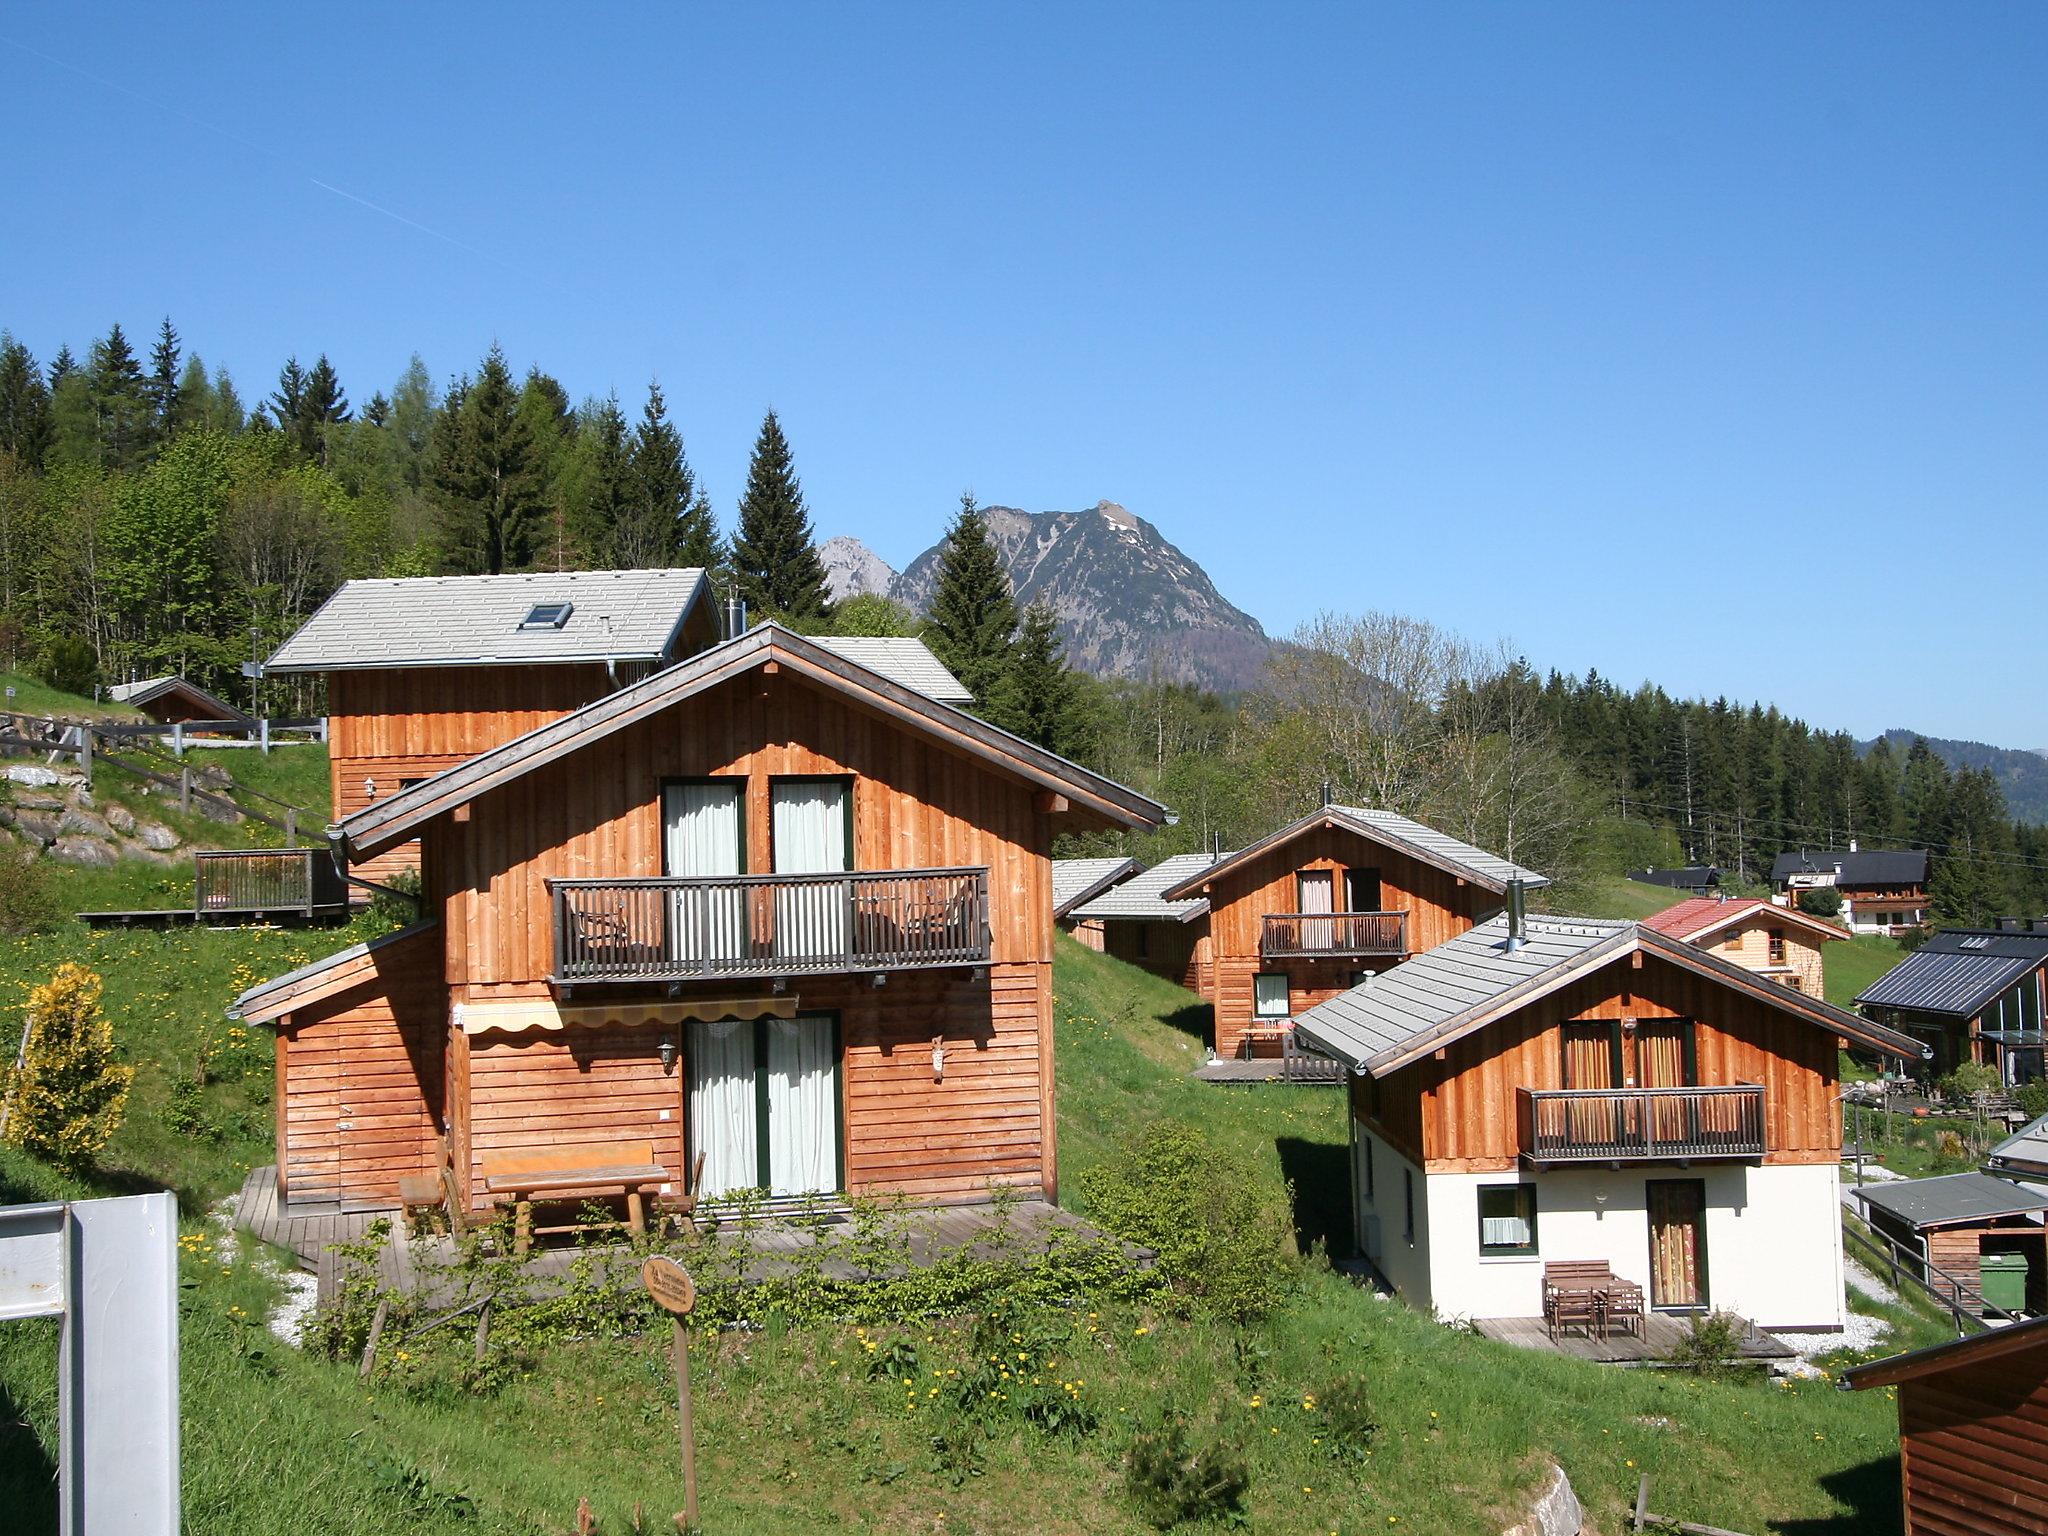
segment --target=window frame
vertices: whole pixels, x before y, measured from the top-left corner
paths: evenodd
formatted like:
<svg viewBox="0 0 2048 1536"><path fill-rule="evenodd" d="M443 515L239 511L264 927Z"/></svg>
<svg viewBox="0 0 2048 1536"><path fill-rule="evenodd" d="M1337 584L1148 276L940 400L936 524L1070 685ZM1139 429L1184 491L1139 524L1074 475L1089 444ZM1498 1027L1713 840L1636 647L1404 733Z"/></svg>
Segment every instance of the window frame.
<svg viewBox="0 0 2048 1536"><path fill-rule="evenodd" d="M1412 1248L1415 1243L1415 1199L1413 1170L1404 1167L1403 1172L1405 1216L1404 1221L1404 1242Z"/></svg>
<svg viewBox="0 0 2048 1536"><path fill-rule="evenodd" d="M1292 1017L1291 980L1287 972L1265 972L1255 973L1253 993L1253 1017L1255 1021L1284 1020ZM1269 1011L1266 1002L1260 995L1261 983L1276 980L1281 984L1282 992L1281 1007L1279 1013Z"/></svg>
<svg viewBox="0 0 2048 1536"><path fill-rule="evenodd" d="M1523 1180L1510 1183L1479 1185L1475 1207L1477 1213L1479 1253L1482 1258L1529 1258L1540 1252L1537 1187L1534 1182ZM1526 1242L1517 1244L1489 1244L1484 1235L1486 1222L1489 1218L1486 1208L1487 1196L1513 1192L1516 1208L1511 1215L1525 1221L1528 1237Z"/></svg>

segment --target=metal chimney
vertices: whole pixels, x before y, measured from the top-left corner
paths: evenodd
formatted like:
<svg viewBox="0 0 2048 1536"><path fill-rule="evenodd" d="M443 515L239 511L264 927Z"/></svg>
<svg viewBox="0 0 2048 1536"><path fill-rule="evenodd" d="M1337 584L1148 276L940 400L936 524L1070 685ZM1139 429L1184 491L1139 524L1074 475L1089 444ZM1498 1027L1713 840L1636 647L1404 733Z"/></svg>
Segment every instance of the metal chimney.
<svg viewBox="0 0 2048 1536"><path fill-rule="evenodd" d="M748 626L746 605L736 586L729 587L724 607L725 638L729 640L738 638L746 632Z"/></svg>
<svg viewBox="0 0 2048 1536"><path fill-rule="evenodd" d="M1333 790L1331 781L1327 778L1321 782L1321 806L1327 809L1334 803Z"/></svg>
<svg viewBox="0 0 2048 1536"><path fill-rule="evenodd" d="M1508 926L1507 949L1511 952L1520 949L1525 942L1525 886L1521 878L1515 877L1508 882L1506 893L1506 913Z"/></svg>

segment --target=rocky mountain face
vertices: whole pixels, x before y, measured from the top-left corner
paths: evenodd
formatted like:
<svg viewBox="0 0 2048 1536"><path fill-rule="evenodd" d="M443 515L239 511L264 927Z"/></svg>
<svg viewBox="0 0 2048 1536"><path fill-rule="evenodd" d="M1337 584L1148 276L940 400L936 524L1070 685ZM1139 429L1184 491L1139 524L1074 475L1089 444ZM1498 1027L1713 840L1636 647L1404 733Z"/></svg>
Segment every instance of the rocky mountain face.
<svg viewBox="0 0 2048 1536"><path fill-rule="evenodd" d="M886 596L890 594L898 573L884 560L856 538L838 535L819 546L818 551L824 566L829 596L834 603L856 595L872 594Z"/></svg>
<svg viewBox="0 0 2048 1536"><path fill-rule="evenodd" d="M1273 644L1255 619L1223 598L1206 572L1162 535L1155 526L1107 500L1086 511L1029 513L1010 507L985 508L990 532L1021 606L1043 601L1058 619L1070 664L1097 675L1190 682L1226 692L1256 687ZM879 591L921 613L933 595L941 546L933 546L883 586L879 580L890 567L853 538L835 538L822 547L835 598L844 592Z"/></svg>

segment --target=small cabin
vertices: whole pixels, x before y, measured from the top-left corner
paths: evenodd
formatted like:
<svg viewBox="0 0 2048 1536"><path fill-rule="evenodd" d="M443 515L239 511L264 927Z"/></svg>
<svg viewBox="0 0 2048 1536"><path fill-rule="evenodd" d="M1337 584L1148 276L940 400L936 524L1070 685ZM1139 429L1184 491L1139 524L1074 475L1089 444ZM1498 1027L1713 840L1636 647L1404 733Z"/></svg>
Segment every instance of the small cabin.
<svg viewBox="0 0 2048 1536"><path fill-rule="evenodd" d="M1925 1178L1868 1184L1854 1192L1872 1229L1884 1237L1929 1286L1967 1312L1982 1316L1987 1299L2005 1312L2031 1314L2048 1308L2048 1229L2043 1226L2048 1194L1980 1171Z"/></svg>
<svg viewBox="0 0 2048 1536"><path fill-rule="evenodd" d="M1169 898L1162 893L1213 864L1213 855L1197 853L1172 856L1147 869L1138 869L1068 911L1077 931L1092 930L1090 947L1206 996L1210 982L1209 904L1203 897Z"/></svg>
<svg viewBox="0 0 2048 1536"><path fill-rule="evenodd" d="M1121 856L1057 859L1052 864L1052 882L1055 924L1085 946L1100 952L1105 948L1105 935L1101 920L1077 918L1075 910L1103 892L1141 872L1141 867L1135 859Z"/></svg>
<svg viewBox="0 0 2048 1536"><path fill-rule="evenodd" d="M2044 1003L2048 1003L2048 931L2006 925L1993 929L1942 929L1933 934L1854 1000L1865 1012L1924 1041L1931 1051L1928 1073L1938 1079L1966 1060L1996 1066L2003 1081L2012 1086L2044 1077Z"/></svg>
<svg viewBox="0 0 2048 1536"><path fill-rule="evenodd" d="M1349 989L1365 976L1440 945L1501 909L1511 880L1531 889L1549 884L1547 878L1407 817L1383 810L1328 805L1238 852L1194 860L1157 894L1161 902L1202 904L1210 961L1200 989L1213 1006L1216 1051L1220 1057L1280 1053L1283 1037L1303 1012Z"/></svg>
<svg viewBox="0 0 2048 1536"><path fill-rule="evenodd" d="M461 1211L483 1211L539 1161L576 1152L637 1171L634 1198L716 1201L753 1190L773 1201L830 1201L843 1194L894 1193L924 1204L984 1200L995 1185L1052 1196L1058 1181L1053 1096L1051 846L1060 834L1154 830L1165 808L817 642L770 623L672 665L343 817L333 835L357 866L415 839L424 844L422 918L413 928L248 990L238 1015L277 1031L278 1187L286 1200L390 1201L403 1177L440 1178Z"/></svg>
<svg viewBox="0 0 2048 1536"><path fill-rule="evenodd" d="M1761 900L1728 900L1712 897L1687 900L1643 920L1644 926L1696 946L1709 949L1733 963L1813 996L1824 996L1824 945L1848 938L1843 929L1803 913Z"/></svg>
<svg viewBox="0 0 2048 1536"><path fill-rule="evenodd" d="M1981 1333L1847 1369L1840 1382L1848 1390L1893 1389L1897 1398L1904 1536L2048 1536L2048 1318Z"/></svg>
<svg viewBox="0 0 2048 1536"><path fill-rule="evenodd" d="M182 677L159 676L116 685L107 689L107 699L138 711L154 721L164 724L189 724L198 723L246 726L252 723L248 714L209 691Z"/></svg>

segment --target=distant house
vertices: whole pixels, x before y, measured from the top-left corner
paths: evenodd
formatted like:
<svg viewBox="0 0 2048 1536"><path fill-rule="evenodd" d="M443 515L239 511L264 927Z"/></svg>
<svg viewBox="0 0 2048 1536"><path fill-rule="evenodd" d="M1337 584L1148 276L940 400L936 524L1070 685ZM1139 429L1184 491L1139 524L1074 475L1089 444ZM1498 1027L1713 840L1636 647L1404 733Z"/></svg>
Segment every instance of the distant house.
<svg viewBox="0 0 2048 1536"><path fill-rule="evenodd" d="M1053 915L1056 925L1090 948L1100 951L1105 947L1101 921L1076 919L1073 910L1115 885L1139 873L1142 867L1135 859L1122 856L1058 859L1052 862Z"/></svg>
<svg viewBox="0 0 2048 1536"><path fill-rule="evenodd" d="M1352 987L1361 977L1450 940L1501 908L1510 880L1531 888L1549 884L1547 878L1405 816L1379 809L1329 805L1297 820L1244 849L1194 867L1161 890L1162 899L1206 902L1212 976L1203 991L1214 1008L1216 1050L1221 1056L1278 1051L1292 1021L1307 1009Z"/></svg>
<svg viewBox="0 0 2048 1536"><path fill-rule="evenodd" d="M1842 1385L1851 1390L1894 1388L1897 1395L1904 1536L2048 1536L2048 1320L2037 1319L1856 1366L1842 1373Z"/></svg>
<svg viewBox="0 0 2048 1536"><path fill-rule="evenodd" d="M1848 937L1841 928L1790 908L1779 907L1760 899L1732 900L1693 898L1643 920L1643 926L1697 946L1707 948L1738 965L1815 996L1824 996L1824 944Z"/></svg>
<svg viewBox="0 0 2048 1536"><path fill-rule="evenodd" d="M1931 1071L1939 1077L1967 1059L1997 1066L2007 1084L2043 1077L2044 1000L2048 1000L2048 931L2004 927L1993 929L1945 929L1936 932L1854 1000L1865 1013L1918 1038L1933 1049Z"/></svg>
<svg viewBox="0 0 2048 1536"><path fill-rule="evenodd" d="M160 676L112 686L106 690L109 700L138 710L153 720L166 724L199 722L249 724L251 716L187 679L173 676Z"/></svg>
<svg viewBox="0 0 2048 1536"><path fill-rule="evenodd" d="M1930 858L1926 850L1861 850L1853 840L1846 850L1798 850L1781 853L1774 862L1771 879L1779 905L1795 905L1801 892L1829 887L1839 892L1843 900L1842 919L1853 933L1890 935L1927 925L1928 916L1927 884Z"/></svg>
<svg viewBox="0 0 2048 1536"><path fill-rule="evenodd" d="M1294 1028L1308 1044L1350 1065L1351 1166L1360 1248L1415 1305L1450 1317L1520 1319L1543 1317L1547 1264L1598 1263L1645 1290L1650 1307L1676 1312L1726 1307L1767 1328L1839 1330L1845 1315L1839 1210L1839 1039L1900 1056L1918 1051L1913 1040L1635 922L1515 915L1516 891L1509 910L1302 1013Z"/></svg>
<svg viewBox="0 0 2048 1536"><path fill-rule="evenodd" d="M1099 925L1103 952L1196 991L1206 992L1210 955L1208 902L1201 898L1168 899L1163 892L1213 865L1215 855L1196 853L1173 856L1126 878L1069 910L1074 923Z"/></svg>
<svg viewBox="0 0 2048 1536"><path fill-rule="evenodd" d="M1695 865L1662 869L1652 868L1629 872L1626 878L1633 882L1673 889L1692 891L1696 895L1708 895L1718 889L1721 883L1721 872L1718 867L1709 865Z"/></svg>
<svg viewBox="0 0 2048 1536"><path fill-rule="evenodd" d="M1893 1241L1921 1270L1921 1277L1972 1315L1982 1316L1988 1290L1993 1303L2010 1312L2038 1312L2048 1308L2048 1232L2041 1223L2048 1196L2009 1180L1979 1171L1866 1185L1853 1191L1871 1227Z"/></svg>

